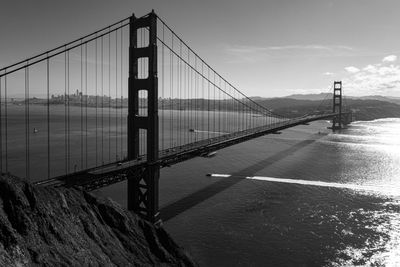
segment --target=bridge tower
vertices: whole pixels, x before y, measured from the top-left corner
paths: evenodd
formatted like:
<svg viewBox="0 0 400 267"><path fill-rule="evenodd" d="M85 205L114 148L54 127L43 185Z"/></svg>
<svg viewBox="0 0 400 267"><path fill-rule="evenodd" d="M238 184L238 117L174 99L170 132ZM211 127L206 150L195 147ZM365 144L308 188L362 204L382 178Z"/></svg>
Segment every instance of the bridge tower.
<svg viewBox="0 0 400 267"><path fill-rule="evenodd" d="M138 172L128 174L127 186L128 192L128 209L133 211L153 223L159 223L159 212L158 203L160 167L158 161L159 146L158 141L159 132L158 125L158 89L157 66L157 19L153 10L148 16L137 18L133 14L130 19L129 64L128 93L128 160L136 160L139 156L139 145L140 141L146 141L146 150L147 164ZM148 102L146 115L139 115L139 91L147 91L147 100ZM143 47L139 47L137 38L139 29L148 28L148 46ZM141 64L149 64L143 68L148 70L147 77L139 77L138 72L139 59Z"/></svg>
<svg viewBox="0 0 400 267"><path fill-rule="evenodd" d="M334 113L338 113L338 116L335 116L333 119L332 130L334 131L338 129L342 129L342 82L340 81L334 81L333 103L333 111Z"/></svg>

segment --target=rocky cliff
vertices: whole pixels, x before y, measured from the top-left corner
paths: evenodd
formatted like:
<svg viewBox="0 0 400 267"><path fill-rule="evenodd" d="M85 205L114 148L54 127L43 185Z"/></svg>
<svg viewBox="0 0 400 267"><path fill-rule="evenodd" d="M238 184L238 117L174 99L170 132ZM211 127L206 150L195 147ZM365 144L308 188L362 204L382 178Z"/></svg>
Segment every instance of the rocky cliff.
<svg viewBox="0 0 400 267"><path fill-rule="evenodd" d="M134 214L123 209L111 200L98 198L88 193L74 189L37 187L16 178L6 177L0 177L0 266L165 266L192 266L196 265L162 228L151 225Z"/></svg>

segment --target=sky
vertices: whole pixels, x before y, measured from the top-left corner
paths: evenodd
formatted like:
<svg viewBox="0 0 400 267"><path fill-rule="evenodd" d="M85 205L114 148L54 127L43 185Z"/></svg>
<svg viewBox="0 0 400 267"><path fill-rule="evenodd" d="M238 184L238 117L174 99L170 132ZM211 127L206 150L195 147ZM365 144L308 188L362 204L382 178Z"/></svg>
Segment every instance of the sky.
<svg viewBox="0 0 400 267"><path fill-rule="evenodd" d="M400 36L399 32L400 20L400 1L396 0L206 0L199 1L189 0L118 0L114 1L98 0L34 0L1 0L0 9L0 67L4 67L15 62L39 53L97 30L134 13L138 17L148 13L153 9L162 18L207 62L224 77L248 96L274 97L300 93L314 93L327 92L335 80L342 80L345 94L354 96L369 95L380 95L400 97Z"/></svg>

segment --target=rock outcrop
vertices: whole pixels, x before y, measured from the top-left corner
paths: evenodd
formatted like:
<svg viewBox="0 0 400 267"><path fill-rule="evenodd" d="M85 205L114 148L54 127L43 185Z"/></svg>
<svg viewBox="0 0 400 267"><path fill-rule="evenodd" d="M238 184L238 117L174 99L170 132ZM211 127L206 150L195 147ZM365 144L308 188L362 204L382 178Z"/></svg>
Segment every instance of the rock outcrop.
<svg viewBox="0 0 400 267"><path fill-rule="evenodd" d="M125 210L112 200L100 198L76 189L37 187L13 177L0 177L0 266L192 266L196 265L190 258L170 237L161 227L155 227L132 213Z"/></svg>

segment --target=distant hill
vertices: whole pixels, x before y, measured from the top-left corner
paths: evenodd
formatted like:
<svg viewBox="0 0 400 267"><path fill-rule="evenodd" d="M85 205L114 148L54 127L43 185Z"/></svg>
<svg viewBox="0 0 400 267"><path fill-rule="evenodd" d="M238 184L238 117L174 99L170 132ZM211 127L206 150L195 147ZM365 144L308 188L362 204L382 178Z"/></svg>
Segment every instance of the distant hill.
<svg viewBox="0 0 400 267"><path fill-rule="evenodd" d="M318 94L295 94L284 97L284 98L288 98L300 100L312 100L316 101L319 100L323 100L327 98L332 98L332 93L320 93Z"/></svg>
<svg viewBox="0 0 400 267"><path fill-rule="evenodd" d="M325 101L319 100L302 100L290 98L285 98L265 99L261 101L256 101L262 106L271 108L276 113L288 117L297 117L302 115L319 111L329 111L333 108L330 96ZM345 100L345 105L356 113L356 120L372 120L381 118L400 117L400 105L395 103L394 101L386 101L371 99L350 98Z"/></svg>
<svg viewBox="0 0 400 267"><path fill-rule="evenodd" d="M373 95L371 96L355 97L351 97L353 98L365 100L373 100L386 101L391 103L400 104L400 98L398 97L391 97L385 96Z"/></svg>
<svg viewBox="0 0 400 267"><path fill-rule="evenodd" d="M313 101L323 100L328 98L332 98L332 93L321 93L317 94L295 94L283 97L281 98L288 98L300 100L315 100ZM373 100L375 100L384 101L397 104L400 104L400 97L385 96L375 95L363 96L359 97L353 96L344 96L348 99Z"/></svg>
<svg viewBox="0 0 400 267"><path fill-rule="evenodd" d="M290 97L278 98L272 98L252 97L251 100L262 106L267 108L277 114L287 117L298 117L307 114L319 112L330 112L332 109L332 96L326 95L323 99L313 100L294 99L291 95ZM371 99L349 98L344 101L344 103L347 107L355 111L357 120L372 120L381 118L400 117L400 105L390 101L386 101ZM235 111L239 110L243 111L242 105L230 100L218 100L196 99L164 99L163 101L159 101L159 108L162 109L185 110L191 109L200 110L220 110ZM241 103L247 103L251 106L255 106L246 99L241 99ZM319 98L323 97L323 94L319 94Z"/></svg>
<svg viewBox="0 0 400 267"><path fill-rule="evenodd" d="M348 106L356 112L356 120L372 120L382 118L400 118L400 105L392 102L376 100L360 99L350 99L346 101Z"/></svg>

